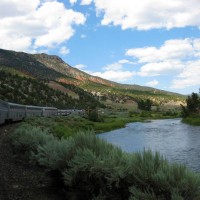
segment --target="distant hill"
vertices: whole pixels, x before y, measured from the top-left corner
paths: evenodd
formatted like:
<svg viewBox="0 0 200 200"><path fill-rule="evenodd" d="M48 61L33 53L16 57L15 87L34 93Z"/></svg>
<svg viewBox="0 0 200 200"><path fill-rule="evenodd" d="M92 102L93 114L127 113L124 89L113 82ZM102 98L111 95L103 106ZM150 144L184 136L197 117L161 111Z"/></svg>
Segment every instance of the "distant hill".
<svg viewBox="0 0 200 200"><path fill-rule="evenodd" d="M100 78L101 77L92 76L65 63L62 59L57 56L44 54L30 54L0 49L0 70L9 72L12 74L17 74L20 76L32 78L37 82L43 81L46 85L52 89L56 89L65 94L63 87L68 88L69 94L68 96L77 96L77 88L92 96L96 101L100 99L102 103L111 102L115 103L124 104L128 102L136 102L141 99L151 99L155 105L162 105L166 103L183 102L185 98L183 95L178 94L149 87L145 87L137 85L133 85L121 84ZM80 97L75 99L79 101Z"/></svg>
<svg viewBox="0 0 200 200"><path fill-rule="evenodd" d="M91 106L104 107L104 105L94 98L91 94L86 92L82 89L75 86L73 86L74 93L75 97L67 93L66 91L69 91L70 85L62 85L64 91L60 91L56 89L52 89L47 83L41 80L24 77L1 70L0 71L0 99L11 102L16 103L29 105L42 106L48 106L66 109L74 108L79 109L86 109ZM56 85L56 82L53 84Z"/></svg>

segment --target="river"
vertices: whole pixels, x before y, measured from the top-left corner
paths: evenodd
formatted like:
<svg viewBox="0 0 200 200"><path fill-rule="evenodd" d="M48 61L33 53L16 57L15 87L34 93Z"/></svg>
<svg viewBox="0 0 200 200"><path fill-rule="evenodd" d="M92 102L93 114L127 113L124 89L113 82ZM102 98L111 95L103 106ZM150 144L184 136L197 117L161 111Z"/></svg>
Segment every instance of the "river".
<svg viewBox="0 0 200 200"><path fill-rule="evenodd" d="M125 152L134 152L146 150L150 149L155 152L155 151L159 151L165 158L171 162L175 162L183 164L190 168L194 171L200 171L200 127L191 126L181 122L181 119L166 119L164 120L152 120L149 122L141 122L131 123L127 124L125 128L120 129L100 134L99 133L99 137L102 138L111 143L122 148Z"/></svg>

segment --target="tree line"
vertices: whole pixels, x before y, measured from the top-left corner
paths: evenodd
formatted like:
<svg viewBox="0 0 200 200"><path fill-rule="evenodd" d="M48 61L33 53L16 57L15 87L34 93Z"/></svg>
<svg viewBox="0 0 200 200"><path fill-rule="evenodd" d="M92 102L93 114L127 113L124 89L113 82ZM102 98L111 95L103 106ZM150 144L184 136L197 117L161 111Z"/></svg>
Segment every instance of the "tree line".
<svg viewBox="0 0 200 200"><path fill-rule="evenodd" d="M193 115L199 115L200 113L200 96L196 93L192 93L190 97L189 95L186 100L186 106L181 105L182 109L182 115L183 117L187 117Z"/></svg>

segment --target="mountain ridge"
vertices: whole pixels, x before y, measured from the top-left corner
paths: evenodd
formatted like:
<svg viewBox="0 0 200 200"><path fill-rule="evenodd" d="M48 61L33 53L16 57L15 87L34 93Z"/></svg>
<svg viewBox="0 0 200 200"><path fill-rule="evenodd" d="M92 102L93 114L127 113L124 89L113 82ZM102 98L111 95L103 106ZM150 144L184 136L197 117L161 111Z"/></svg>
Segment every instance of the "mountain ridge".
<svg viewBox="0 0 200 200"><path fill-rule="evenodd" d="M5 65L5 53L2 55L3 52L8 52L9 53L13 52L14 55L19 57L19 56L23 58L25 63L26 61L26 57L29 57L30 61L29 62L29 66L31 66L34 61L38 64L38 65L37 69L39 67L46 70L48 69L53 72L55 71L55 75L60 76L62 79L63 75L64 75L71 78L74 78L81 81L87 81L87 80L109 86L113 87L115 86L130 89L137 89L145 91L145 90L149 91L150 90L161 91L173 94L179 94L172 92L158 89L151 87L138 85L136 84L123 84L108 80L104 79L100 77L91 75L78 69L74 67L73 67L64 61L59 56L55 55L49 55L45 53L37 54L31 54L23 52L19 52L1 49L0 50L0 65ZM7 66L11 66L10 63L6 62Z"/></svg>
<svg viewBox="0 0 200 200"><path fill-rule="evenodd" d="M57 82L57 84L65 84L74 85L92 94L95 98L99 98L104 101L109 100L113 102L119 102L122 104L128 101L134 101L136 102L140 99L151 99L155 105L160 105L167 102L172 101L184 101L184 95L179 94L150 87L140 86L138 85L122 84L104 79L96 76L93 76L89 74L71 66L65 62L59 57L55 55L49 55L44 53L38 54L30 54L22 52L11 51L2 49L0 49L0 68L3 70L8 69L12 71L18 72L25 76L31 77L35 79L46 81L46 82L53 81Z"/></svg>

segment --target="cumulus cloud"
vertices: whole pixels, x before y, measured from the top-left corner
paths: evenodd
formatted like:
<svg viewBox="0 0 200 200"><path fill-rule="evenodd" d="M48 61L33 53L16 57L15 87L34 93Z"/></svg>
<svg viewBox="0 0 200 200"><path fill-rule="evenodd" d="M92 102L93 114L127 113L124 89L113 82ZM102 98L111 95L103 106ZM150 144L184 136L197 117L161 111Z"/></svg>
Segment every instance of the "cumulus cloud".
<svg viewBox="0 0 200 200"><path fill-rule="evenodd" d="M200 27L200 20L199 22L200 14L199 10L200 4L199 0L164 0L144 0L140 1L136 0L94 0L98 16L99 15L103 15L103 18L101 22L102 25L109 25L111 24L115 26L121 26L122 29L134 28L140 30L146 30L158 28L164 28L169 29L177 27L181 27L192 26Z"/></svg>
<svg viewBox="0 0 200 200"><path fill-rule="evenodd" d="M129 64L133 65L134 63L128 60L124 59L123 60L119 60L119 61L105 66L104 68L103 66L103 69L109 71L107 70L116 71L121 70L124 66L125 64Z"/></svg>
<svg viewBox="0 0 200 200"><path fill-rule="evenodd" d="M162 61L164 62L150 63L146 64L141 67L139 73L138 71L138 75L143 76L157 76L166 74L170 74L180 72L184 67L184 66L181 62L177 61Z"/></svg>
<svg viewBox="0 0 200 200"><path fill-rule="evenodd" d="M25 51L36 50L40 48L49 47L53 47L64 42L72 37L74 33L73 25L79 25L84 24L86 19L83 14L66 8L63 3L56 1L52 1L48 0L44 1L40 0L28 0L30 1L12 0L9 1L5 0L1 0L0 3L1 12L0 13L0 48Z"/></svg>
<svg viewBox="0 0 200 200"><path fill-rule="evenodd" d="M175 77L172 82L171 88L181 89L187 87L200 85L200 38L187 38L185 39L180 39L168 40L164 42L164 44L159 47L149 47L128 49L126 52L126 56L131 56L137 63L140 67L140 69L137 73L137 75L145 77L150 76L154 76L169 75ZM156 82L148 82L149 86L155 86Z"/></svg>
<svg viewBox="0 0 200 200"><path fill-rule="evenodd" d="M154 81L147 82L146 85L150 87L153 87L158 85L160 83L156 80L152 80Z"/></svg>
<svg viewBox="0 0 200 200"><path fill-rule="evenodd" d="M192 62L191 63L190 61L181 73L173 80L171 88L180 89L186 88L187 87L199 85L200 87L200 60Z"/></svg>
<svg viewBox="0 0 200 200"><path fill-rule="evenodd" d="M138 75L143 76L156 76L169 74L176 73L180 73L188 63L199 59L200 57L200 39L196 39L186 38L187 39L178 40L176 39L172 40L168 40L160 47L153 47L135 48L127 50L126 53L127 56L130 56L137 60L138 64L142 64L140 71L139 70Z"/></svg>
<svg viewBox="0 0 200 200"><path fill-rule="evenodd" d="M119 59L118 63L123 64L136 64L128 60L124 59L120 60Z"/></svg>
<svg viewBox="0 0 200 200"><path fill-rule="evenodd" d="M195 51L200 50L198 49L199 41L196 39L191 39L188 38L184 39L180 39L168 40L159 48L153 47L135 48L127 50L126 54L127 56L131 56L137 58L139 63L143 63L148 62L146 63L153 62L158 62L166 60L184 59L186 57L194 56Z"/></svg>
<svg viewBox="0 0 200 200"><path fill-rule="evenodd" d="M103 78L106 79L119 82L124 82L129 80L133 78L134 75L136 74L135 71L131 71L127 70L124 69L127 64L134 64L128 60L127 60L123 59L125 60L120 60L117 62L107 65L101 69L103 69L103 72L91 72L89 73L95 76L98 76Z"/></svg>
<svg viewBox="0 0 200 200"><path fill-rule="evenodd" d="M92 2L92 0L82 0L81 3L81 5L90 5Z"/></svg>
<svg viewBox="0 0 200 200"><path fill-rule="evenodd" d="M59 53L65 55L69 54L70 50L66 47L64 46L60 48Z"/></svg>
<svg viewBox="0 0 200 200"><path fill-rule="evenodd" d="M76 3L78 1L76 0L69 0L69 1L72 5Z"/></svg>
<svg viewBox="0 0 200 200"><path fill-rule="evenodd" d="M106 66L102 68L102 72L97 72L86 70L85 71L86 65L82 64L79 64L75 66L77 68L85 72L94 76L96 76L109 80L117 82L124 82L132 79L135 74L136 76L136 72L134 71L125 70L125 65L130 64L128 65L133 64L133 63L129 61L124 59L125 60L120 60L117 62L107 65Z"/></svg>

